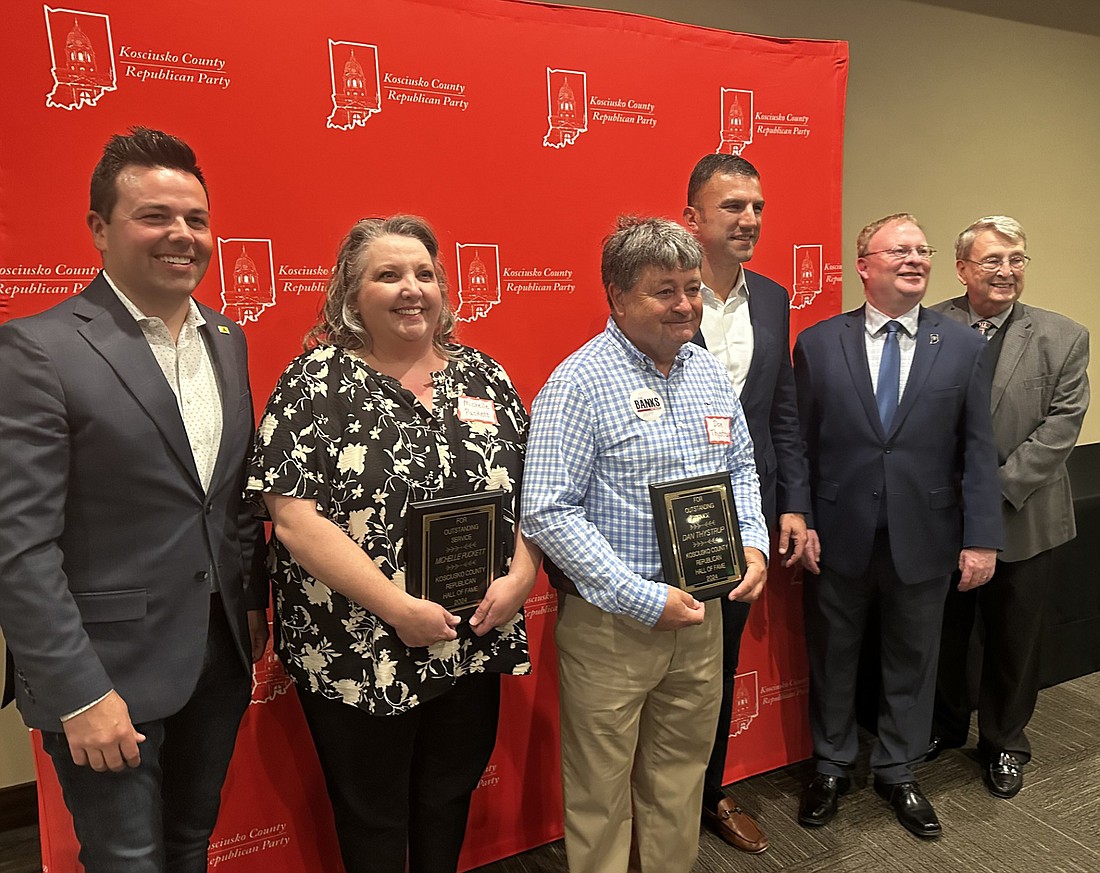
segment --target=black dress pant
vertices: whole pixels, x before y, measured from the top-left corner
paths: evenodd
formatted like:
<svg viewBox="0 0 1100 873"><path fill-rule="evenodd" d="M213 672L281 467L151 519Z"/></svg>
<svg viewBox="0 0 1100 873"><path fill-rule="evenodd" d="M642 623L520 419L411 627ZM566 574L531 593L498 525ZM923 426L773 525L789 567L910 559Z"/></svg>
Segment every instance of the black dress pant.
<svg viewBox="0 0 1100 873"><path fill-rule="evenodd" d="M861 577L845 577L824 566L819 576L806 575L804 586L804 609L810 672L810 724L818 773L839 776L848 775L857 755L856 690L860 653L875 607L879 611L880 685L876 739L869 759L874 776L889 785L914 780L912 765L926 754L932 720L939 641L948 576L908 584L900 579L893 562L886 530L877 532L869 567Z"/></svg>
<svg viewBox="0 0 1100 873"><path fill-rule="evenodd" d="M1031 751L1025 730L1036 705L1040 673L1040 645L1053 565L1053 550L1047 550L1020 562L997 562L994 576L986 585L961 594L953 583L946 600L937 684L933 732L942 738L946 746L963 746L967 739L972 708L968 684L967 658L976 617L980 613L984 639L978 699L979 751L988 756L1005 750L1027 763Z"/></svg>
<svg viewBox="0 0 1100 873"><path fill-rule="evenodd" d="M729 600L723 596L721 602L723 645L722 678L722 693L715 740L704 777L703 808L715 812L718 803L726 796L723 787L736 675L742 634L750 611L750 604Z"/></svg>
<svg viewBox="0 0 1100 873"><path fill-rule="evenodd" d="M374 716L353 706L296 687L314 741L332 805L343 863L347 873L405 873L407 860L409 873L454 873L465 834L471 795L488 763L495 744L500 694L499 673L463 675L450 690L398 715Z"/></svg>

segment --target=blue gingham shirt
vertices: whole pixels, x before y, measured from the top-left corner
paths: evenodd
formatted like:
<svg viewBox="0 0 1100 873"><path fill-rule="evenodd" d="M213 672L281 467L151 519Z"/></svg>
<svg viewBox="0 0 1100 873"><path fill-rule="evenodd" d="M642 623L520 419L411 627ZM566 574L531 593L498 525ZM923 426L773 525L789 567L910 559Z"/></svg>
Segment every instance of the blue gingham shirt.
<svg viewBox="0 0 1100 873"><path fill-rule="evenodd" d="M720 363L710 353L688 342L680 349L667 379L609 318L606 329L558 366L533 403L522 495L522 529L576 585L581 597L607 612L629 616L652 628L659 618L667 601L648 488L651 484L730 470L743 544L768 554L769 540L762 512L752 444L741 406ZM637 415L631 395L647 388L661 397L663 412L651 421ZM729 419L730 444L711 443L706 418Z"/></svg>

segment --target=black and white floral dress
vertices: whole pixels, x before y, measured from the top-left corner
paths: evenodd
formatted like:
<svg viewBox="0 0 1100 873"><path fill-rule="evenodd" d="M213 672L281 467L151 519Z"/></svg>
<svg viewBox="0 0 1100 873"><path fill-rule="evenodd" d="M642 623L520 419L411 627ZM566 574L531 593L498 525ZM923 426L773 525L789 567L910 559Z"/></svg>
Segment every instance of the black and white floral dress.
<svg viewBox="0 0 1100 873"><path fill-rule="evenodd" d="M452 346L453 360L434 376L433 410L429 411L410 391L345 350L323 345L294 359L279 380L260 422L246 489L315 500L321 512L364 549L387 578L404 588L406 507L412 502L500 488L509 493L504 508L506 555L511 558L528 421L527 413L504 369L489 357L469 347ZM272 543L277 650L299 687L380 715L399 714L446 691L461 674L481 672L528 674L530 666L522 612L504 626L478 638L463 620L457 640L440 642L426 648L407 648L391 627L359 604L328 588L299 565L276 537Z"/></svg>

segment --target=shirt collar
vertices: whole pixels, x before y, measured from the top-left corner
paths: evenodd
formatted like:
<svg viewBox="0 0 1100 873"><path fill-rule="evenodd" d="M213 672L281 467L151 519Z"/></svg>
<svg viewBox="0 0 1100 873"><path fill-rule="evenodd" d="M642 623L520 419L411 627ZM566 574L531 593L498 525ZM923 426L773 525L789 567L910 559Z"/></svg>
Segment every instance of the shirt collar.
<svg viewBox="0 0 1100 873"><path fill-rule="evenodd" d="M749 290L746 277L746 272L742 266L738 279L727 298L726 303L730 299L738 296L743 297L746 301L749 297ZM716 308L724 305L723 301L719 300L713 289L701 282L701 289L704 305L710 308Z"/></svg>
<svg viewBox="0 0 1100 873"><path fill-rule="evenodd" d="M967 307L970 325L972 326L978 322L984 320L990 322L995 329L1000 329L1007 321L1011 315L1014 307L1014 303L1002 312L994 316L986 318L975 313L968 302Z"/></svg>
<svg viewBox="0 0 1100 873"><path fill-rule="evenodd" d="M605 328L605 333L609 338L623 349L627 356L640 366L646 366L656 370L656 366L648 356L635 346L621 330L610 315ZM689 341L684 343L678 351L672 366L681 365L693 354L693 343Z"/></svg>
<svg viewBox="0 0 1100 873"><path fill-rule="evenodd" d="M139 325L148 324L155 321L163 324L163 320L158 317L147 316L124 294L118 288L106 271L103 271L102 275L112 290L126 309ZM206 322L193 298L189 298L189 311L184 323L184 328L196 328L207 323Z"/></svg>
<svg viewBox="0 0 1100 873"><path fill-rule="evenodd" d="M903 331L909 336L916 336L919 319L920 303L916 304L908 312L896 317L891 317L886 315L867 302L865 306L865 327L868 334L872 336L878 336L888 321L895 321L901 324Z"/></svg>

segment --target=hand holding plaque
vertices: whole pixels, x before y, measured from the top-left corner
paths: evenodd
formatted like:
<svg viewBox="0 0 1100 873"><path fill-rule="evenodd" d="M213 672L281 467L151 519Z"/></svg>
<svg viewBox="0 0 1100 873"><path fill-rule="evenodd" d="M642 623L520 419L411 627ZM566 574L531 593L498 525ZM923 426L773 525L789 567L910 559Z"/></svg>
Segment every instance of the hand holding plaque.
<svg viewBox="0 0 1100 873"><path fill-rule="evenodd" d="M472 612L483 597L489 585L500 573L503 562L503 507L505 495L501 490L419 502L410 504L407 518L406 547L408 557L406 579L409 592L424 599L430 599L456 615Z"/></svg>
<svg viewBox="0 0 1100 873"><path fill-rule="evenodd" d="M649 485L657 539L666 583L682 589L699 600L714 599L733 589L744 576L745 562L730 474L723 473Z"/></svg>

